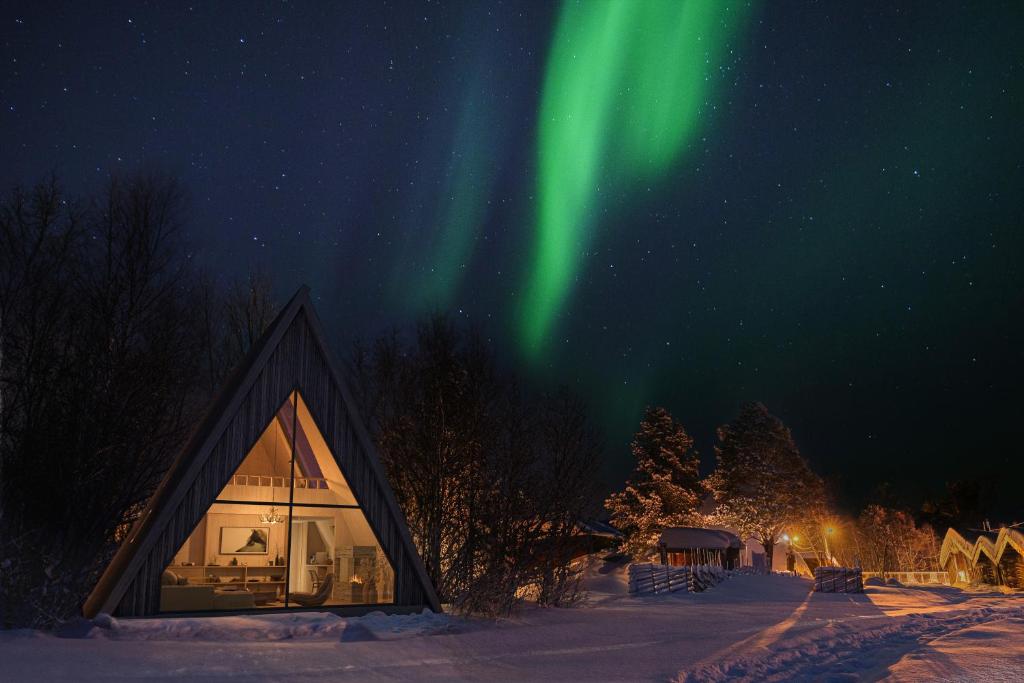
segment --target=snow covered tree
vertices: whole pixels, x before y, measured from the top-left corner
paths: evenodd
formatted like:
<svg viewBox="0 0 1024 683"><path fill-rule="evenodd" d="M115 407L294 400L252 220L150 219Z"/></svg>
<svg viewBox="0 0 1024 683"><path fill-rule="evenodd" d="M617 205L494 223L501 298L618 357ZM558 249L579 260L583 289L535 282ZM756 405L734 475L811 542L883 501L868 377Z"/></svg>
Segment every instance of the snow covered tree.
<svg viewBox="0 0 1024 683"><path fill-rule="evenodd" d="M931 527L927 525L918 526L910 513L900 510L874 504L869 506L861 513L857 524L860 540L859 547L863 555L861 559L863 568L873 571L887 572L926 571L937 569L938 551L939 544Z"/></svg>
<svg viewBox="0 0 1024 683"><path fill-rule="evenodd" d="M702 487L699 475L699 457L692 448L693 440L666 409L658 407L648 407L630 448L636 460L636 466L624 490L613 494L606 500L605 506L611 515L611 523L624 533L623 551L637 559L643 559L653 552L658 535L664 527L693 523L701 500Z"/></svg>
<svg viewBox="0 0 1024 683"><path fill-rule="evenodd" d="M803 509L823 496L823 484L800 455L788 428L761 403L745 403L736 420L717 429L719 443L716 447L716 469L704 482L715 498L715 516L747 537L753 538L764 547L767 567L772 567L774 545L789 524L798 522Z"/></svg>
<svg viewBox="0 0 1024 683"><path fill-rule="evenodd" d="M666 525L661 498L655 493L647 495L632 485L627 485L625 490L612 494L604 503L611 516L611 524L620 530L624 536L621 546L622 552L638 560L643 560L652 554L661 531Z"/></svg>

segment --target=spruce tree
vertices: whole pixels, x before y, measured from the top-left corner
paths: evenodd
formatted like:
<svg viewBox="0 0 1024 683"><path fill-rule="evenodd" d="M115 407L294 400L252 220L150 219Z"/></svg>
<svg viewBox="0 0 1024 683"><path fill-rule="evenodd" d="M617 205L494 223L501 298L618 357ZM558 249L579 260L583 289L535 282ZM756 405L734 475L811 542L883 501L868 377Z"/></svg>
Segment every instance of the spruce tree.
<svg viewBox="0 0 1024 683"><path fill-rule="evenodd" d="M697 511L701 501L702 486L699 474L699 457L693 449L693 440L666 409L649 406L630 447L637 464L624 490L613 494L606 500L605 506L611 515L611 523L624 533L623 551L637 559L644 559L653 553L658 536L663 528L692 523L698 518Z"/></svg>
<svg viewBox="0 0 1024 683"><path fill-rule="evenodd" d="M823 484L801 456L788 428L761 403L745 403L737 418L717 430L719 443L716 447L716 469L704 483L714 496L716 506L714 516L720 521L733 527L745 537L752 537L763 546L769 571L772 566L774 545L787 527L798 522L802 512L823 495Z"/></svg>

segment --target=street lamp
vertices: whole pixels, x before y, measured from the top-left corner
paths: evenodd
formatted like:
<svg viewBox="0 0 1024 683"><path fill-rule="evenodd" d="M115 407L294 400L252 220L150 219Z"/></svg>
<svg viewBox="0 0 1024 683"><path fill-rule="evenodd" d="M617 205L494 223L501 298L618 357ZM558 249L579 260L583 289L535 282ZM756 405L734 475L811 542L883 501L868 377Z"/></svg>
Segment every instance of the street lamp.
<svg viewBox="0 0 1024 683"><path fill-rule="evenodd" d="M786 556L787 566L787 571L791 572L795 572L795 556L793 550L793 541L797 538L794 536L792 540L789 535L784 533L782 538L787 544Z"/></svg>

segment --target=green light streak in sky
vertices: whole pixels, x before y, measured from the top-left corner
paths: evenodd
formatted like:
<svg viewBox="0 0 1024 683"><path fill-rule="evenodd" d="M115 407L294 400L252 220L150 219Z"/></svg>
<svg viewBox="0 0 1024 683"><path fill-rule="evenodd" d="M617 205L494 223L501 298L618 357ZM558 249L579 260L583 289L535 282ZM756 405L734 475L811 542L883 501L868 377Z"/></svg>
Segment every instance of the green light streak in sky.
<svg viewBox="0 0 1024 683"><path fill-rule="evenodd" d="M535 251L527 275L519 329L522 348L530 357L537 358L572 289L581 260L607 202L601 192L665 173L678 159L703 123L712 93L710 88L729 40L739 28L742 11L738 4L717 0L590 0L564 4L549 53L540 106L538 137L538 177Z"/></svg>
<svg viewBox="0 0 1024 683"><path fill-rule="evenodd" d="M476 97L469 95L464 100L451 148L451 155L446 176L436 209L436 233L429 247L431 271L419 279L418 286L404 289L403 296L413 301L419 310L429 310L450 305L455 297L472 254L478 233L485 216L494 181L494 164L501 136L488 132L488 124L495 114ZM471 93L478 90L474 82Z"/></svg>

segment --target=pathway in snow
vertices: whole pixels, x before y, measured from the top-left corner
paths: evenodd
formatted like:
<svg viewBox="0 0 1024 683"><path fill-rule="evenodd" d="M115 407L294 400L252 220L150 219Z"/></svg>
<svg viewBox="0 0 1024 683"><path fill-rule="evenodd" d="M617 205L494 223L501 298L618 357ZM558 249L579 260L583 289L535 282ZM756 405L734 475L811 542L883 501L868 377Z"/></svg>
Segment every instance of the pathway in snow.
<svg viewBox="0 0 1024 683"><path fill-rule="evenodd" d="M977 680L982 681L1020 681L1024 673L1024 619L1017 617L1008 617L968 627L937 638L910 652L889 668L891 680L912 683L922 683L942 680L953 681Z"/></svg>

